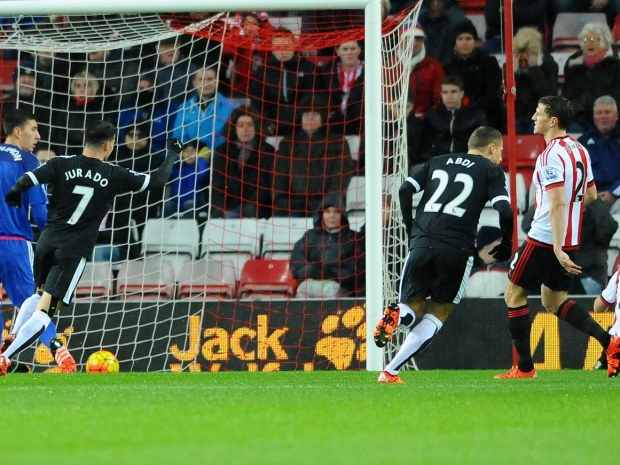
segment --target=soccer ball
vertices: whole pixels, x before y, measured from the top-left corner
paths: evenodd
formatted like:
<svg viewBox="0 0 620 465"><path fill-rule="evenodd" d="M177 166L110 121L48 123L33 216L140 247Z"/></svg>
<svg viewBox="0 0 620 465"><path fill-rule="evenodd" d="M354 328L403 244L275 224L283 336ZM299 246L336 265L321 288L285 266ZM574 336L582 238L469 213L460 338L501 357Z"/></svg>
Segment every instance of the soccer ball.
<svg viewBox="0 0 620 465"><path fill-rule="evenodd" d="M89 373L115 373L119 372L119 362L114 354L105 350L101 350L91 354L88 359L86 365L86 371Z"/></svg>

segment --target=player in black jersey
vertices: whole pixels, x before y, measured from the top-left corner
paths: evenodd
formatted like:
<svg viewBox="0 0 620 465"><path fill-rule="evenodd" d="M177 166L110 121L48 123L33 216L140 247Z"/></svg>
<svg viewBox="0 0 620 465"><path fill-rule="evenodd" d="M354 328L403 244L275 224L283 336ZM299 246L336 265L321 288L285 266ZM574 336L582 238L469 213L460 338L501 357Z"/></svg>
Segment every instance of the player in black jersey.
<svg viewBox="0 0 620 465"><path fill-rule="evenodd" d="M375 343L382 348L390 338L399 323L412 329L394 358L380 374L378 381L382 383L403 383L398 374L405 362L429 345L463 295L473 262L478 221L485 205L489 200L499 215L503 241L490 252L499 261L507 260L512 253L513 212L507 191L504 172L499 166L503 145L501 132L485 125L474 131L468 141L468 154L460 153L437 156L412 171L400 188L399 195L403 220L410 240L409 251L402 273L398 304L390 304L374 331ZM412 195L424 190L414 218L412 208ZM425 299L430 296L430 305L425 309Z"/></svg>
<svg viewBox="0 0 620 465"><path fill-rule="evenodd" d="M36 185L47 184L53 186L54 192L49 204L47 224L38 240L34 260L34 274L36 287L42 295L36 311L18 332L14 341L0 357L0 375L4 375L12 357L32 344L46 328L57 310L70 303L74 291L84 270L87 259L92 256L100 224L107 213L116 195L130 191L141 192L147 189L163 188L170 175L173 164L182 148L178 140L170 139L167 144L168 151L164 163L151 174L139 173L106 161L114 149L117 129L108 121L97 121L88 125L85 131L83 156L57 156L38 168L23 175L5 196L7 204L17 207L21 206L21 193Z"/></svg>

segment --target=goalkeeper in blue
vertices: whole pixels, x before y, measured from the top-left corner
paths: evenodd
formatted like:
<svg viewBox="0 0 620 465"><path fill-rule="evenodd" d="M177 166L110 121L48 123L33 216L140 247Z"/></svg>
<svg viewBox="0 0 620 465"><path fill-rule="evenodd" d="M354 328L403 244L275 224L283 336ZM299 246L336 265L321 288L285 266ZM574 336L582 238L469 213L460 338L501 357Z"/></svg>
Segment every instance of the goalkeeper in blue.
<svg viewBox="0 0 620 465"><path fill-rule="evenodd" d="M0 355L8 348L21 327L34 313L41 296L33 292L35 288L33 272L33 233L29 218L30 211L39 230L43 230L47 220L47 194L41 185L22 196L23 208L17 209L8 206L3 197L0 201L0 280L9 298L18 311L11 330L0 346ZM6 193L23 174L41 165L32 151L40 138L35 117L22 109L13 109L4 116L3 126L7 137L5 143L0 144L0 189ZM49 348L63 373L76 372L76 362L56 333L56 327L52 322L38 339ZM28 371L27 366L13 363L14 371ZM0 330L4 329L4 319L0 310Z"/></svg>

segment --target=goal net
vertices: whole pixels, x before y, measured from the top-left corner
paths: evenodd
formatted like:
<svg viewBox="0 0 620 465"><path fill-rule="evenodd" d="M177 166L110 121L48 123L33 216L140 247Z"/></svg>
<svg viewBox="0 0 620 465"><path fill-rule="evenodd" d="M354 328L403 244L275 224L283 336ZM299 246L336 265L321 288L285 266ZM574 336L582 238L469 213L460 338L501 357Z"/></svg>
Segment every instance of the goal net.
<svg viewBox="0 0 620 465"><path fill-rule="evenodd" d="M84 127L92 120L108 119L118 126L117 148L109 161L141 172L153 170L163 161L166 138L178 137L185 147L164 190L118 196L100 229L98 244L79 285L73 304L57 316L58 331L82 367L90 353L103 348L117 354L122 371L171 371L360 369L366 362L365 286L380 286L384 305L397 297L401 263L406 252L406 238L399 217L397 190L407 172L406 111L413 37L418 5L393 16L385 16L381 22L382 114L365 115L363 97L373 83L365 82L364 10L271 11L202 13L27 16L4 18L0 40L1 114L17 107L31 111L37 118L41 138L34 152L43 162L55 155L81 155ZM366 159L382 158L382 190L368 194L382 197L383 212L366 211ZM42 344L18 358L40 370L55 371L49 351ZM382 216L382 244L365 244L363 227L369 215ZM323 211L331 206L341 208L351 233L323 226ZM382 136L383 153L366 152L364 121L369 117ZM364 250L381 247L383 258L381 269L364 269ZM8 332L13 313L5 294L3 338ZM311 229L331 231L312 235L299 245L295 263L290 257L296 243Z"/></svg>

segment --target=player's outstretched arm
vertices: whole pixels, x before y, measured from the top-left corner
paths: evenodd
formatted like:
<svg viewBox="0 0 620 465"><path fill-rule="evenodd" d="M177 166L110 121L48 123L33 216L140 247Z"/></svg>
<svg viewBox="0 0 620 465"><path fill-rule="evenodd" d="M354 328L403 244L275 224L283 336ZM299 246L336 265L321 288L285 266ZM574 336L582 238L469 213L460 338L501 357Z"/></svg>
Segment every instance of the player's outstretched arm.
<svg viewBox="0 0 620 465"><path fill-rule="evenodd" d="M411 234L413 219L413 213L412 209L413 203L412 197L417 191L414 185L410 180L410 177L399 187L399 196L401 213L403 222L406 228L407 234L409 237Z"/></svg>
<svg viewBox="0 0 620 465"><path fill-rule="evenodd" d="M492 205L499 215L500 228L502 232L502 242L489 251L489 254L499 261L503 261L507 260L511 257L513 245L512 239L514 228L514 212L509 202L505 200L494 202L496 203Z"/></svg>
<svg viewBox="0 0 620 465"><path fill-rule="evenodd" d="M152 173L148 188L160 188L164 187L169 178L174 164L182 150L182 144L177 138L171 138L167 140L166 146L167 150L166 157L162 165Z"/></svg>
<svg viewBox="0 0 620 465"><path fill-rule="evenodd" d="M14 207L21 208L22 204L22 197L21 193L29 189L34 186L34 180L27 174L23 174L18 180L8 193L5 196L5 200L8 205Z"/></svg>

